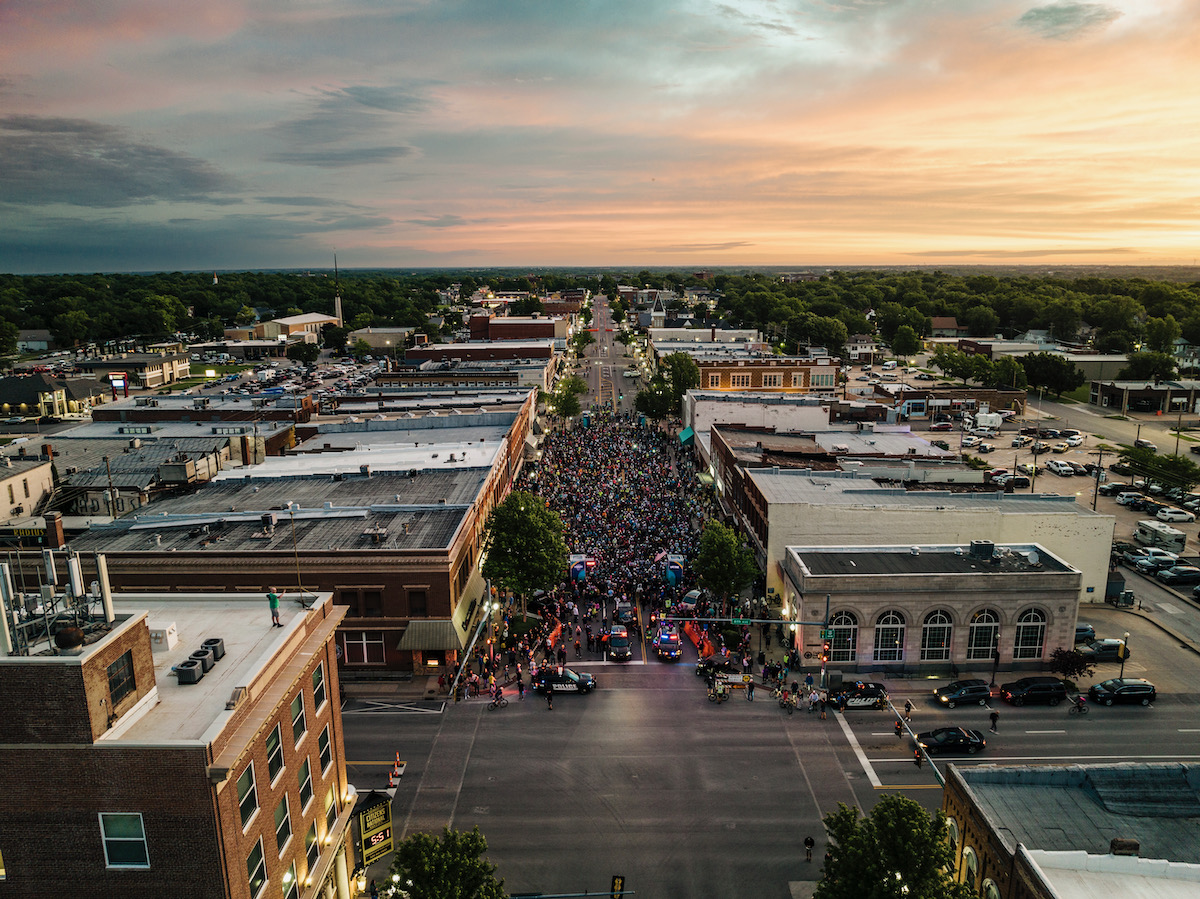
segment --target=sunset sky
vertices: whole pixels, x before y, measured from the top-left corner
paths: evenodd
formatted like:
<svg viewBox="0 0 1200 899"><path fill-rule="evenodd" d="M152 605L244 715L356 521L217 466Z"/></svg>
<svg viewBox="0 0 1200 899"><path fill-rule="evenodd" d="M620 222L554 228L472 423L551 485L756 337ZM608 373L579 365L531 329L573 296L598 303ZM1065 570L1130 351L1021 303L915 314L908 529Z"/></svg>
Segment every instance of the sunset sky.
<svg viewBox="0 0 1200 899"><path fill-rule="evenodd" d="M0 11L0 272L31 272L294 267L363 266L704 265L840 265L970 263L1191 263L1200 253L1200 1L1124 0L1092 3L991 0L475 0L207 0L197 4L146 0L3 0Z"/></svg>

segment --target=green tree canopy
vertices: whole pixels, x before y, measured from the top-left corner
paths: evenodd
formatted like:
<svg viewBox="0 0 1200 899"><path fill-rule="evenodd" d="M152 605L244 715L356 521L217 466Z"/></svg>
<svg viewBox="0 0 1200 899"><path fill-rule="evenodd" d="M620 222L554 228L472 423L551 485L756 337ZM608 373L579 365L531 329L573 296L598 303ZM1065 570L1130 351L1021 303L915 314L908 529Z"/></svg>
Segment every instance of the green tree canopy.
<svg viewBox="0 0 1200 899"><path fill-rule="evenodd" d="M1189 459L1178 455L1161 455L1148 448L1131 447L1121 451L1121 459L1137 474L1172 487L1178 486L1188 491L1200 481L1200 468Z"/></svg>
<svg viewBox="0 0 1200 899"><path fill-rule="evenodd" d="M564 576L567 568L568 552L564 537L564 525L558 513L548 507L545 500L529 492L515 491L490 512L486 527L484 574L494 585L524 597L539 589L547 589Z"/></svg>
<svg viewBox="0 0 1200 899"><path fill-rule="evenodd" d="M332 325L327 325L322 328L322 341L324 347L331 350L336 353L340 353L344 348L348 339L349 331L347 328L339 327Z"/></svg>
<svg viewBox="0 0 1200 899"><path fill-rule="evenodd" d="M984 382L985 386L992 388L1004 388L1024 390L1028 387L1028 379L1023 365L1016 358L1009 356L1001 356L993 361L991 371L988 378Z"/></svg>
<svg viewBox="0 0 1200 899"><path fill-rule="evenodd" d="M1174 376L1176 369L1176 362L1173 356L1166 353L1149 351L1129 354L1127 358L1127 366L1119 371L1117 378L1125 380L1138 380L1157 381L1170 379Z"/></svg>
<svg viewBox="0 0 1200 899"><path fill-rule="evenodd" d="M567 378L560 380L548 399L549 404L557 414L566 418L570 418L579 414L581 410L579 397L587 392L588 388L586 382L576 374Z"/></svg>
<svg viewBox="0 0 1200 899"><path fill-rule="evenodd" d="M1083 677L1092 677L1095 671L1094 666L1084 654L1073 648L1057 647L1052 651L1048 668L1053 673L1059 674L1065 678L1075 681Z"/></svg>
<svg viewBox="0 0 1200 899"><path fill-rule="evenodd" d="M709 521L705 526L698 551L692 565L699 578L701 585L724 603L729 597L752 582L758 571L752 552L744 545L736 531L716 521Z"/></svg>
<svg viewBox="0 0 1200 899"><path fill-rule="evenodd" d="M365 339L359 338L354 344L350 351L353 356L360 361L366 356L372 354L372 347Z"/></svg>
<svg viewBox="0 0 1200 899"><path fill-rule="evenodd" d="M286 357L291 360L300 362L306 365L310 365L318 359L321 351L319 346L315 343L301 342L290 345L286 352Z"/></svg>
<svg viewBox="0 0 1200 899"><path fill-rule="evenodd" d="M656 375L645 389L640 390L635 396L635 409L640 413L655 421L660 421L672 415L678 408L673 402L670 386L661 375Z"/></svg>
<svg viewBox="0 0 1200 899"><path fill-rule="evenodd" d="M581 330L572 337L571 340L577 354L582 356L588 346L596 343L596 339L590 331Z"/></svg>
<svg viewBox="0 0 1200 899"><path fill-rule="evenodd" d="M1174 348L1174 343L1182 334L1182 327L1173 316L1169 314L1164 317L1148 319L1144 327L1145 348L1151 352L1170 354Z"/></svg>
<svg viewBox="0 0 1200 899"><path fill-rule="evenodd" d="M690 355L680 352L675 352L664 357L660 365L660 371L664 376L669 386L673 408L678 409L686 392L699 386L700 380L700 373L698 365Z"/></svg>
<svg viewBox="0 0 1200 899"><path fill-rule="evenodd" d="M861 817L858 809L839 803L838 810L825 817L824 823L831 842L828 858L822 868L822 877L813 894L814 899L968 899L974 894L965 884L954 882L947 873L953 854L946 836L946 821L940 812L932 817L916 802L901 795L891 794L882 797L867 817Z"/></svg>
<svg viewBox="0 0 1200 899"><path fill-rule="evenodd" d="M912 356L920 352L921 346L921 339L914 329L909 325L905 324L898 327L891 343L892 351L894 355L904 358Z"/></svg>
<svg viewBox="0 0 1200 899"><path fill-rule="evenodd" d="M1074 363L1068 358L1054 354L1042 352L1026 355L1020 359L1027 376L1029 386L1036 388L1041 387L1057 396L1082 386L1085 380L1085 375L1075 367Z"/></svg>
<svg viewBox="0 0 1200 899"><path fill-rule="evenodd" d="M469 832L456 831L446 827L440 840L427 833L415 833L397 845L390 872L398 877L397 884L413 899L507 899L502 880L495 877L496 867L481 856L487 849L487 842L476 826Z"/></svg>

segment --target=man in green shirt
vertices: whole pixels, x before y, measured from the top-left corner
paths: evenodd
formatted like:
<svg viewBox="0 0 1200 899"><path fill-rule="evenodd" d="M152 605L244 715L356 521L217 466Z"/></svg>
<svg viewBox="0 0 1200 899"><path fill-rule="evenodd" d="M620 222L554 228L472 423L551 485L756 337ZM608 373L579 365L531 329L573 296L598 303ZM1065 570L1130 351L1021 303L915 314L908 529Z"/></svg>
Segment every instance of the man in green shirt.
<svg viewBox="0 0 1200 899"><path fill-rule="evenodd" d="M273 627L282 627L279 616L279 597L272 587L267 596L270 609Z"/></svg>

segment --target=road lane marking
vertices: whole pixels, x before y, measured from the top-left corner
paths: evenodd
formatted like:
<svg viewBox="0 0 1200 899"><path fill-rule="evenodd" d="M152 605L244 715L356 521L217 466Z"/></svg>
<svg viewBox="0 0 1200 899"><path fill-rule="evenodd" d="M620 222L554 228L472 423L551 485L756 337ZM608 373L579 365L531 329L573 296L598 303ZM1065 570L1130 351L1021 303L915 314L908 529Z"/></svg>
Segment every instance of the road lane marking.
<svg viewBox="0 0 1200 899"><path fill-rule="evenodd" d="M1160 602L1162 601L1156 603L1157 608L1172 615L1179 615L1183 614L1183 610L1171 603L1167 602Z"/></svg>
<svg viewBox="0 0 1200 899"><path fill-rule="evenodd" d="M1056 730L1028 730L1024 732L1027 734L1063 734L1067 731L1063 729L1058 729Z"/></svg>
<svg viewBox="0 0 1200 899"><path fill-rule="evenodd" d="M1182 733L1200 733L1200 728L1181 728L1176 731Z"/></svg>
<svg viewBox="0 0 1200 899"><path fill-rule="evenodd" d="M881 787L881 783L846 720L844 715L835 713L835 717L844 733L852 749L859 761L870 783L877 788Z"/></svg>

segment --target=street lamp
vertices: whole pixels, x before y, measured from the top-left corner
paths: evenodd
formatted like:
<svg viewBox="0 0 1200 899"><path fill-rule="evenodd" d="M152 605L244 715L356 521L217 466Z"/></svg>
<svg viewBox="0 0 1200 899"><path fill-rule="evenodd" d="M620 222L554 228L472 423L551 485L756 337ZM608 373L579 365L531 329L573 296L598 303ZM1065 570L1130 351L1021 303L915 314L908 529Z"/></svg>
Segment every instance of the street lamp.
<svg viewBox="0 0 1200 899"><path fill-rule="evenodd" d="M1119 677L1123 679L1123 676L1125 661L1128 655L1128 648L1129 632L1125 632L1123 636L1123 641L1120 672Z"/></svg>

